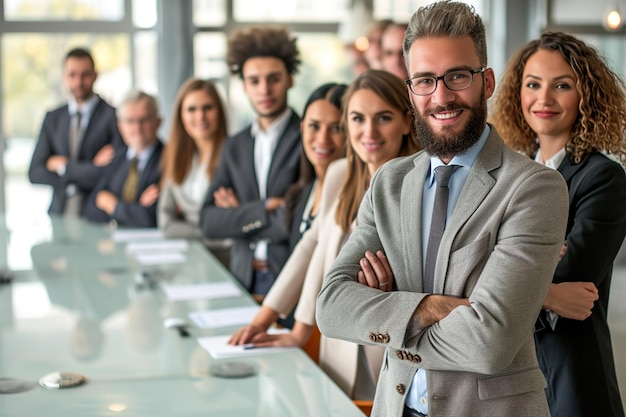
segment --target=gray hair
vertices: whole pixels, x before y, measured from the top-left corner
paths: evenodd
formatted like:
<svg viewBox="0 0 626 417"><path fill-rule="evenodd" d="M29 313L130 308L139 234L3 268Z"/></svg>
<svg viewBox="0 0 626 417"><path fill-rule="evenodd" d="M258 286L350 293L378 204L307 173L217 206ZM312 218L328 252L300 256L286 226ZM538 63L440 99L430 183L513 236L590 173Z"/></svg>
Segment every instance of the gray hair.
<svg viewBox="0 0 626 417"><path fill-rule="evenodd" d="M470 36L476 48L481 66L487 66L487 48L485 28L481 18L475 11L474 7L465 3L454 1L444 0L419 8L410 19L403 44L404 59L408 69L408 59L410 48L415 41L422 38L444 37L457 38L465 36Z"/></svg>
<svg viewBox="0 0 626 417"><path fill-rule="evenodd" d="M131 92L125 96L121 103L117 107L116 115L119 119L121 117L121 113L124 107L128 104L137 103L137 102L146 101L149 107L153 117L159 117L159 108L158 103L155 97L149 94L139 90Z"/></svg>

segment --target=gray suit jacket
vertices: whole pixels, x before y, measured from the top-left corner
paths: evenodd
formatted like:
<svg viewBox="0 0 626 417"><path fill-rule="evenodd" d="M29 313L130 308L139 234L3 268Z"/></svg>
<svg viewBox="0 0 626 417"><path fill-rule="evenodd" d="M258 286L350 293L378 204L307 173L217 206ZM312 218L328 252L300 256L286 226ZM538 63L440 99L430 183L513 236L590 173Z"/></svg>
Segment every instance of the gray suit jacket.
<svg viewBox="0 0 626 417"><path fill-rule="evenodd" d="M118 131L115 110L101 98L94 108L79 146L78 157L76 161L69 161L64 175L60 176L55 172L49 171L46 167L47 159L54 155L63 155L69 157L69 129L70 117L67 105L62 106L46 114L36 146L34 150L28 174L31 182L35 184L44 184L53 186L53 195L51 204L48 212L52 214L64 214L66 198L66 189L69 184L75 184L85 200L102 175L105 167L97 167L93 165L92 160L101 148L112 143L117 152L126 148Z"/></svg>
<svg viewBox="0 0 626 417"><path fill-rule="evenodd" d="M425 369L429 394L429 416L521 416L534 417L549 416L544 389L546 382L538 366L533 343L534 322L546 295L564 238L568 205L567 186L560 175L507 148L492 126L490 135L473 166L442 238L435 274L434 293L470 298L471 307L458 307L442 320L411 337L406 336L413 313L426 294L422 293L421 217L423 185L430 166L430 155L424 152L389 162L378 170L361 205L356 228L326 277L317 304L317 322L323 334L359 343L387 346L376 394L373 416L401 417L408 389L418 368ZM384 292L358 284L356 278L360 259L366 250L385 250L394 274L395 291Z"/></svg>
<svg viewBox="0 0 626 417"><path fill-rule="evenodd" d="M217 239L232 238L230 270L248 290L252 289L253 272L252 264L256 242L263 239L268 242L268 259L269 269L277 276L289 255L289 232L286 224L284 210L278 210L268 213L265 208L265 201L260 199L254 164L254 139L250 134L250 126L226 141L200 216L200 226L205 237L209 239ZM288 187L298 179L301 147L300 134L300 119L293 111L290 120L275 149L268 176L266 197L283 197ZM235 208L218 208L214 203L213 194L219 187L232 188L241 204Z"/></svg>

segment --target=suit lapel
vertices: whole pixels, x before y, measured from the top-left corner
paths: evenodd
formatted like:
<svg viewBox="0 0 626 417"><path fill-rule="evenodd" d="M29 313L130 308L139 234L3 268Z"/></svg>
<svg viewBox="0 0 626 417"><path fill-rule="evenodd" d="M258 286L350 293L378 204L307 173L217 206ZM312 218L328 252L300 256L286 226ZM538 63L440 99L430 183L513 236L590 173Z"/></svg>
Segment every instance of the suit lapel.
<svg viewBox="0 0 626 417"><path fill-rule="evenodd" d="M151 184L149 183L152 179L153 172L157 172L163 145L161 141L157 139L156 145L141 174L138 190L144 190Z"/></svg>
<svg viewBox="0 0 626 417"><path fill-rule="evenodd" d="M268 176L266 195L271 195L271 189L272 185L277 183L277 178L281 173L285 160L288 159L293 151L293 145L294 137L297 137L299 133L299 119L293 110L290 119L285 130L281 135L273 155Z"/></svg>
<svg viewBox="0 0 626 417"><path fill-rule="evenodd" d="M88 123L83 133L79 143L78 151L78 155L81 156L83 155L83 147L89 144L88 136L89 138L90 131L97 131L97 127L92 126L98 126L99 120L102 116L102 111L98 108L103 105L102 99L98 97L98 100L94 106L91 112Z"/></svg>
<svg viewBox="0 0 626 417"><path fill-rule="evenodd" d="M424 183L427 174L430 167L430 156L425 152L421 152L415 157L414 161L416 168L410 171L406 176L403 182L402 187L400 207L400 221L403 245L405 264L405 276L408 277L407 290L420 292L422 289L422 274L423 270L422 266L423 262L422 257L422 203Z"/></svg>
<svg viewBox="0 0 626 417"><path fill-rule="evenodd" d="M61 113L60 118L59 126L63 126L65 136L65 140L62 139L58 141L61 148L61 154L65 155L69 157L70 153L69 144L70 138L69 140L70 134L70 120L69 109L67 105L65 111Z"/></svg>
<svg viewBox="0 0 626 417"><path fill-rule="evenodd" d="M567 154L557 169L562 175L568 184L574 175L578 172L590 155L591 154L586 154L582 159L580 163L577 164L572 161L569 154Z"/></svg>
<svg viewBox="0 0 626 417"><path fill-rule="evenodd" d="M490 134L481 151L474 162L460 195L453 213L446 226L440 245L435 273L434 292L441 294L445 285L446 273L453 242L460 229L471 217L493 187L496 181L490 173L502 165L502 151L504 145L492 126Z"/></svg>
<svg viewBox="0 0 626 417"><path fill-rule="evenodd" d="M259 186L258 187L259 182L256 173L255 165L254 148L256 139L251 135L251 126L248 126L247 131L247 139L242 141L239 146L240 158L241 163L235 165L242 170L242 178L251 178L253 181L246 180L242 182L246 183L245 189L252 193L249 197L256 200L260 199ZM237 190L238 193L244 190ZM245 195L250 193L244 192Z"/></svg>

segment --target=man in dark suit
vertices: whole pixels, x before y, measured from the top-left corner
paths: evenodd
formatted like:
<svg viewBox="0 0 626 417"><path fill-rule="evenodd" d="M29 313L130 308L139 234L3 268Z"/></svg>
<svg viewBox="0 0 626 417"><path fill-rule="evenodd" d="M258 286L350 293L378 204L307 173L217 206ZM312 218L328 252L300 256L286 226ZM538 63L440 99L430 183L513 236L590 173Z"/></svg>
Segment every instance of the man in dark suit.
<svg viewBox="0 0 626 417"><path fill-rule="evenodd" d="M68 103L46 114L29 169L29 178L32 183L49 185L53 187L53 196L49 210L50 214L65 214L80 216L85 198L91 191L102 174L104 167L110 163L116 150L124 147L115 120L115 109L93 92L93 85L97 77L93 58L87 50L78 48L68 52L64 60L63 79L70 94Z"/></svg>
<svg viewBox="0 0 626 417"><path fill-rule="evenodd" d="M235 33L229 41L228 63L233 72L242 79L244 88L257 115L256 120L226 142L201 214L200 224L206 238L232 238L231 257L231 271L249 291L260 299L268 291L289 255L289 234L285 223L284 210L280 210L286 190L298 177L301 147L300 140L300 120L294 111L287 106L287 92L293 83L293 76L300 62L295 41L285 29L252 27Z"/></svg>
<svg viewBox="0 0 626 417"><path fill-rule="evenodd" d="M102 223L114 220L117 224L135 227L156 227L156 206L159 194L158 184L160 179L159 163L163 146L156 133L161 123L155 98L143 92L133 92L123 101L118 110L118 126L124 141L128 148L127 152L117 154L111 163L105 169L101 178L87 199L84 212L85 219Z"/></svg>

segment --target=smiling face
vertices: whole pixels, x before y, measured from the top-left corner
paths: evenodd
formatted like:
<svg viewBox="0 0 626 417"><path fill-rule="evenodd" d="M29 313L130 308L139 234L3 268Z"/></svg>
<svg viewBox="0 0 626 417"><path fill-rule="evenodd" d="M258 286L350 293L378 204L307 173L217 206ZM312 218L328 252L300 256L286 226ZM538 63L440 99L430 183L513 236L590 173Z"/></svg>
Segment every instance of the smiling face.
<svg viewBox="0 0 626 417"><path fill-rule="evenodd" d="M188 93L182 101L181 112L181 119L184 129L196 143L214 138L218 130L219 118L218 109L215 100L209 93L204 90L196 90Z"/></svg>
<svg viewBox="0 0 626 417"><path fill-rule="evenodd" d="M260 123L264 128L279 116L287 108L287 91L293 84L291 75L288 74L286 66L280 59L272 57L254 57L246 60L242 68L243 83L244 89L249 98L252 105L260 119Z"/></svg>
<svg viewBox="0 0 626 417"><path fill-rule="evenodd" d="M442 80L438 80L435 92L425 96L418 96L408 91L414 108L416 133L423 146L430 154L439 156L445 163L456 154L462 154L476 142L485 128L487 115L487 99L492 95L495 88L495 77L492 69L487 68L484 73L475 74L471 85L464 90L454 91L447 88ZM417 39L410 48L409 59L410 77L423 76L441 76L452 70L482 68L473 40L468 35L458 38L441 37Z"/></svg>
<svg viewBox="0 0 626 417"><path fill-rule="evenodd" d="M543 50L537 50L528 60L524 68L520 93L522 110L526 121L542 142L546 140L557 141L563 146L570 140L573 126L579 114L580 96L576 88L576 76L572 68L559 52Z"/></svg>
<svg viewBox="0 0 626 417"><path fill-rule="evenodd" d="M301 123L302 139L305 153L307 158L313 166L318 178L323 178L327 168L330 163L344 155L345 145L345 135L340 126L340 122L341 114L340 110L325 99L319 99L310 104Z"/></svg>
<svg viewBox="0 0 626 417"><path fill-rule="evenodd" d="M409 134L411 127L410 116L393 107L372 91L368 89L360 89L353 94L348 103L347 112L347 130L351 146L360 159L366 164L371 175L386 162L398 156L403 142L403 136Z"/></svg>

